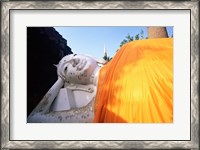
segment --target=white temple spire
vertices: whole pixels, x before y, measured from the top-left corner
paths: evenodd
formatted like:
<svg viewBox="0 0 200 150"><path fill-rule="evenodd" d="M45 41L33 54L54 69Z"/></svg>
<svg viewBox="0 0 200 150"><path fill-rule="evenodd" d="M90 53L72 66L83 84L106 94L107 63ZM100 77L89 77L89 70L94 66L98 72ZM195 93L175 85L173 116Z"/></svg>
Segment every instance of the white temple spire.
<svg viewBox="0 0 200 150"><path fill-rule="evenodd" d="M105 45L104 43L104 45L104 58L107 58L107 51Z"/></svg>

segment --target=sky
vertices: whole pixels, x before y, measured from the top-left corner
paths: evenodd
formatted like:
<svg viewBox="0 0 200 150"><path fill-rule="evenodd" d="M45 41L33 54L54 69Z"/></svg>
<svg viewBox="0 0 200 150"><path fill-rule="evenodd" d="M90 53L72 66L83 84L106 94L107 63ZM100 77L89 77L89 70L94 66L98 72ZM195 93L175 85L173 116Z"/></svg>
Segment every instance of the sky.
<svg viewBox="0 0 200 150"><path fill-rule="evenodd" d="M128 34L135 37L136 34L140 34L142 29L144 33L144 37L147 37L147 27L113 27L97 27L91 26L93 27L54 27L59 33L64 38L67 40L67 45L71 48L73 53L79 54L83 54L93 56L100 59L104 56L104 45L105 47L107 52L107 56L112 57L113 57L118 49L121 42ZM169 36L173 36L173 27L167 27L167 31Z"/></svg>

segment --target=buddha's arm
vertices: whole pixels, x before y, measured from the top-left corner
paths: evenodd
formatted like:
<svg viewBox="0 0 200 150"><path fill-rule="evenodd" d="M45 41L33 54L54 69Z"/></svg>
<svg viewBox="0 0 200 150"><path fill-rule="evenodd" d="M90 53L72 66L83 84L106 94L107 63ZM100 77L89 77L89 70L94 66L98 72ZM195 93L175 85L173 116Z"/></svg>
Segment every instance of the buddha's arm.
<svg viewBox="0 0 200 150"><path fill-rule="evenodd" d="M29 123L65 123L69 122L74 123L78 123L93 122L93 116L94 118L93 109L93 101L86 106L81 108L80 108L64 111L54 111L43 113L38 112L38 113L31 114L29 118Z"/></svg>
<svg viewBox="0 0 200 150"><path fill-rule="evenodd" d="M50 108L52 104L52 103L58 94L59 91L63 85L63 80L59 78L56 82L46 94L41 101L37 106L31 113L28 118L28 123L39 123L46 122L46 123L50 122L54 123L63 122L74 122L72 123L79 122L92 122L93 120L93 100L86 106L82 108L69 110L65 111L51 111L50 113Z"/></svg>
<svg viewBox="0 0 200 150"><path fill-rule="evenodd" d="M31 113L28 118L28 122L33 122L32 119L33 121L33 116L35 116L40 114L44 114L48 112L49 112L50 107L52 103L57 95L60 89L63 85L64 83L62 79L60 78L58 78L58 79L55 83L46 94L40 102L36 107Z"/></svg>

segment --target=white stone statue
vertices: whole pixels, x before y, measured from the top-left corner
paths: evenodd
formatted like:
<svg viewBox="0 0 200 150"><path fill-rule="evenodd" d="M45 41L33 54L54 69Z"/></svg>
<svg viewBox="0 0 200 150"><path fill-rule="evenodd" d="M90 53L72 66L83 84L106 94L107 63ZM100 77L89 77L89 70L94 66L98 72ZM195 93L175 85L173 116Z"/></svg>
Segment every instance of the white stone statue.
<svg viewBox="0 0 200 150"><path fill-rule="evenodd" d="M100 61L92 57L88 56L72 54L63 57L57 66L58 79L55 83L46 94L40 102L36 107L30 114L28 117L28 123L39 123L44 122L48 123L50 122L54 123L61 122L73 122L71 123L80 122L93 122L94 113L93 108L93 104L96 93L98 79L98 75L100 68L98 64L104 64L107 62L103 60Z"/></svg>

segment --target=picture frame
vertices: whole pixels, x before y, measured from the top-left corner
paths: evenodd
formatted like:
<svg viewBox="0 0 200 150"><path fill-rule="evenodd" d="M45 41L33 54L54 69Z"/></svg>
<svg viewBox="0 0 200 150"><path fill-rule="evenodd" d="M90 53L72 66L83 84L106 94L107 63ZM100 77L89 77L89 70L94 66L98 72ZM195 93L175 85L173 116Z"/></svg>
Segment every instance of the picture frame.
<svg viewBox="0 0 200 150"><path fill-rule="evenodd" d="M185 149L199 149L199 1L156 1L158 2L150 1L76 1L5 1L1 1L1 75L1 149L72 149L87 148L102 149L106 148L113 149ZM164 140L155 139L149 140L111 140L107 139L93 140L76 139L66 140L44 140L46 139L38 140L39 139L31 140L12 140L10 135L13 125L10 124L11 112L14 106L11 107L11 100L12 96L11 91L12 87L12 83L10 71L13 64L10 63L10 56L13 46L9 43L13 35L11 31L11 23L13 18L10 15L13 10L29 10L33 11L46 10L66 10L64 9L75 10L84 10L89 9L94 11L97 10L142 10L187 10L190 12L190 79L190 128L190 139L186 140L176 140L172 139Z"/></svg>

